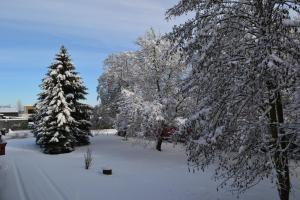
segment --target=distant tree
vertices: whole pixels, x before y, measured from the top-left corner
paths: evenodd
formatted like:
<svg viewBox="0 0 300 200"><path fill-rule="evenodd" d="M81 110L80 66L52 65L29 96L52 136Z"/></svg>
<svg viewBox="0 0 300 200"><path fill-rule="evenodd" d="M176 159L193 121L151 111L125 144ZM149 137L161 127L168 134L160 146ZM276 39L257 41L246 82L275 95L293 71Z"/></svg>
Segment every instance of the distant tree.
<svg viewBox="0 0 300 200"><path fill-rule="evenodd" d="M70 113L74 116L74 118L77 122L73 128L72 127L73 133L73 134L75 137L77 146L86 145L90 143L89 138L90 135L91 137L91 130L90 132L91 125L92 127L90 116L91 118L92 112L92 107L86 104L76 102L75 107L75 112Z"/></svg>
<svg viewBox="0 0 300 200"><path fill-rule="evenodd" d="M94 129L102 129L100 128L101 126L100 123L101 125L100 119L101 119L100 115L101 111L99 110L101 110L100 105L96 105L93 109L92 111L91 124L92 124L91 128Z"/></svg>
<svg viewBox="0 0 300 200"><path fill-rule="evenodd" d="M115 124L115 126L118 130L119 131L124 133L126 138L131 137L137 137L141 131L142 115L142 113L144 109L144 101L142 97L131 91L126 89L122 89L121 96L118 102L118 113L116 117Z"/></svg>
<svg viewBox="0 0 300 200"><path fill-rule="evenodd" d="M17 103L17 108L19 113L23 111L23 106L21 100L18 100Z"/></svg>
<svg viewBox="0 0 300 200"><path fill-rule="evenodd" d="M288 200L290 191L290 169L291 160L299 159L300 142L299 131L299 109L291 109L295 104L294 92L298 86L296 81L299 76L300 53L299 34L292 31L292 13L299 13L300 4L298 0L288 0L276 1L272 0L228 1L203 0L205 1L183 0L167 12L169 18L189 13L192 17L183 24L174 28L172 33L168 35L173 41L179 42L178 47L187 54L187 64L193 68L186 79L186 92L192 94L197 101L197 105L191 113L184 132L189 138L188 147L188 160L191 167L199 168L204 170L210 164L217 164L216 177L225 180L221 186L230 182L232 187L241 193L270 175L275 179L281 200Z"/></svg>
<svg viewBox="0 0 300 200"><path fill-rule="evenodd" d="M113 115L112 114L110 109L109 106L105 107L104 105L100 104L94 107L91 121L92 123L92 128L95 129L112 129L114 124L115 116Z"/></svg>
<svg viewBox="0 0 300 200"><path fill-rule="evenodd" d="M130 82L134 80L132 77L137 73L134 70L135 53L131 52L125 52L123 53L110 55L105 59L104 64L106 68L105 72L99 77L97 90L98 92L98 99L100 100L100 104L95 117L105 126L109 127L113 127L116 117L118 110L118 103L120 99L122 89L126 89L134 84Z"/></svg>

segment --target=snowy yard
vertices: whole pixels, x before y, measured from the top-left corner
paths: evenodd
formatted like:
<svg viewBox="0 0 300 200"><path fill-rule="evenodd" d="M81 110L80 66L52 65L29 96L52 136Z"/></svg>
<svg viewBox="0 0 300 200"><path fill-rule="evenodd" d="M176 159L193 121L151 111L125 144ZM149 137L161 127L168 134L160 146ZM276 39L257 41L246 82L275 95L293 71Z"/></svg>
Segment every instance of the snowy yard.
<svg viewBox="0 0 300 200"><path fill-rule="evenodd" d="M0 200L97 200L101 199L106 200L142 200L229 200L236 199L230 192L222 191L216 192L216 185L218 184L211 180L212 171L205 172L189 173L186 164L186 158L184 152L179 148L164 144L163 148L164 152L157 152L152 147L134 144L130 141L123 141L120 137L109 134L95 136L91 140L91 144L89 147L93 153L93 164L90 170L84 170L83 155L88 147L83 147L78 148L73 152L68 154L54 155L47 155L40 152L39 148L35 145L34 138L16 139L12 139L8 140L7 155L0 157L0 176L1 180L0 185ZM268 182L264 182L249 191L239 198L245 200L262 199L278 199L276 188ZM296 184L294 181L294 190L291 194L291 199L298 200L300 196L299 187L299 179ZM101 175L100 170L104 167L109 167L113 169L113 175L109 176Z"/></svg>

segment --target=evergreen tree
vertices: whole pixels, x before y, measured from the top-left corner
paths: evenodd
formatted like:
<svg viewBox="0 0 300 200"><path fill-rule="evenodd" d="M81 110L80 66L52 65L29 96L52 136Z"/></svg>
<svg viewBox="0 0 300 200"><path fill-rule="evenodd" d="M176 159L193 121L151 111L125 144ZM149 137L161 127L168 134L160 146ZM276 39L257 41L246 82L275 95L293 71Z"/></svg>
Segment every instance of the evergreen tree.
<svg viewBox="0 0 300 200"><path fill-rule="evenodd" d="M86 145L90 143L89 140L89 136L91 135L90 130L91 125L90 118L92 112L92 108L91 107L87 105L82 103L76 102L75 107L75 111L73 114L74 118L76 121L75 127L73 129L73 134L76 140L76 143L75 143L77 146Z"/></svg>
<svg viewBox="0 0 300 200"><path fill-rule="evenodd" d="M34 114L33 118L34 124L33 132L36 138L36 142L38 145L40 140L39 140L42 135L41 133L43 132L43 120L45 116L46 118L47 106L45 99L47 96L47 86L49 85L50 81L49 73L48 73L46 78L43 79L41 84L40 87L42 91L38 96L38 102L34 104Z"/></svg>
<svg viewBox="0 0 300 200"><path fill-rule="evenodd" d="M87 95L87 89L84 85L79 75L75 70L74 66L71 62L66 49L63 46L61 49L61 53L67 57L65 61L68 68L68 72L66 72L66 84L64 90L66 94L67 100L70 104L72 106L72 110L71 114L75 121L72 129L73 135L75 138L75 145L85 145L89 144L89 136L91 135L90 130L91 125L90 118L92 112L92 108L88 105L81 102L83 100L85 100L85 95Z"/></svg>
<svg viewBox="0 0 300 200"><path fill-rule="evenodd" d="M41 86L42 90L39 97L39 101L36 105L36 121L38 125L35 129L38 144L43 148L44 152L53 154L58 153L63 153L73 151L75 145L79 145L88 144L89 142L90 127L89 116L91 108L88 106L80 102L87 93L86 88L83 84L71 61L66 49L62 46L59 53L56 56L55 61L49 68L49 70Z"/></svg>

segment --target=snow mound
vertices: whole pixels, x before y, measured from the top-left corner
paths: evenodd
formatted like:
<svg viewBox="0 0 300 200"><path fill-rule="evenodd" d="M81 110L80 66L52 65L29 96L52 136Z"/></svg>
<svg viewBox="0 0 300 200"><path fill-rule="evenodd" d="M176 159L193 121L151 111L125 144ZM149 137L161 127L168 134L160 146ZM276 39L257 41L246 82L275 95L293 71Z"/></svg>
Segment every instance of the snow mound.
<svg viewBox="0 0 300 200"><path fill-rule="evenodd" d="M22 130L14 131L10 129L9 129L8 133L5 133L7 134L3 137L6 139L11 139L24 138L33 137L33 134L31 130Z"/></svg>
<svg viewBox="0 0 300 200"><path fill-rule="evenodd" d="M115 129L102 129L100 130L91 130L91 134L94 136L101 135L115 135L117 134L117 130Z"/></svg>

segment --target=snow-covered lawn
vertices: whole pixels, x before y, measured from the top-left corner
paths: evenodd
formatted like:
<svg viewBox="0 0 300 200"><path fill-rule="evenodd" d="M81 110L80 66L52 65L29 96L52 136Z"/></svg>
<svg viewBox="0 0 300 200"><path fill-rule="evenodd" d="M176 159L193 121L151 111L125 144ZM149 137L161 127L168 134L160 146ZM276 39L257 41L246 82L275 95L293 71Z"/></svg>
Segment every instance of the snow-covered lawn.
<svg viewBox="0 0 300 200"><path fill-rule="evenodd" d="M85 170L83 159L87 147L83 147L77 148L73 153L58 155L46 155L40 152L39 148L35 145L34 138L18 139L14 139L8 140L7 155L0 157L0 200L7 200L123 200L232 200L237 198L229 192L223 191L216 192L216 185L218 184L211 180L212 171L191 173L188 172L185 155L181 148L175 148L170 144L164 144L163 148L164 152L157 152L153 148L134 144L130 141L123 141L120 137L113 135L99 135L92 138L90 148L93 154L93 163L90 170ZM276 189L268 181L262 183L250 190L239 198L243 200L264 199L278 199ZM113 176L103 176L100 172L103 167L108 167L113 169ZM296 189L292 194L292 200L300 199L299 180L295 185Z"/></svg>

